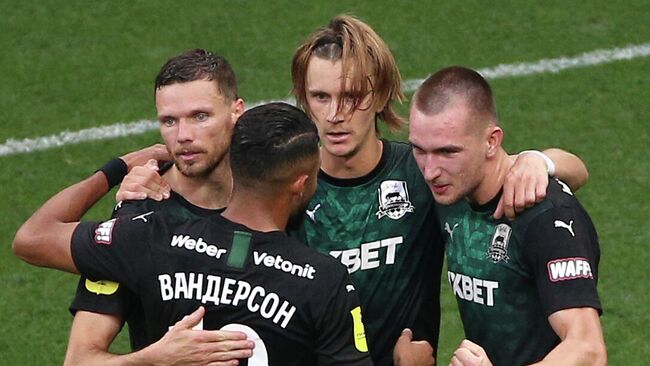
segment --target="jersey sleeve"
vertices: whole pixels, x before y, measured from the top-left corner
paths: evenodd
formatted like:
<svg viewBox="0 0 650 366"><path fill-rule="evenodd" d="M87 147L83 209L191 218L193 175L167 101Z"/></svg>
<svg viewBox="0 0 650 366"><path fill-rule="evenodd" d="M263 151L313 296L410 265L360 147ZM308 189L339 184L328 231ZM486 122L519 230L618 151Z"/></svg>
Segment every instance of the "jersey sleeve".
<svg viewBox="0 0 650 366"><path fill-rule="evenodd" d="M325 305L318 320L316 328L318 333L317 346L318 366L331 365L372 365L372 363L368 349L362 317L362 311L354 284L344 267L337 263L335 264L341 267L335 274L340 274L329 296L325 297L329 300Z"/></svg>
<svg viewBox="0 0 650 366"><path fill-rule="evenodd" d="M121 216L104 222L83 222L78 225L73 234L71 242L71 250L74 263L82 275L92 279L105 279L123 284L128 288L137 288L138 279L150 262L149 246L147 242L147 234L153 223L153 216L148 220L133 220L138 217Z"/></svg>
<svg viewBox="0 0 650 366"><path fill-rule="evenodd" d="M106 280L91 280L83 275L79 280L74 298L69 308L70 312L74 315L78 311L85 311L103 314L108 314L118 316L124 319L129 308L130 304L130 299L129 292L117 282ZM112 213L112 218L129 216L146 213L149 210L143 210L143 201L120 201L115 206Z"/></svg>
<svg viewBox="0 0 650 366"><path fill-rule="evenodd" d="M570 308L585 307L592 307L603 313L597 291L598 267L600 254L597 235L590 218L581 207L562 206L550 208L531 222L526 233L524 252L525 260L530 264L542 303L547 316L557 311Z"/></svg>
<svg viewBox="0 0 650 366"><path fill-rule="evenodd" d="M69 308L70 312L74 315L78 311L85 311L102 314L115 315L125 320L130 304L130 299L129 292L121 285L117 282L105 280L100 280L94 281L82 276L79 280L74 298Z"/></svg>

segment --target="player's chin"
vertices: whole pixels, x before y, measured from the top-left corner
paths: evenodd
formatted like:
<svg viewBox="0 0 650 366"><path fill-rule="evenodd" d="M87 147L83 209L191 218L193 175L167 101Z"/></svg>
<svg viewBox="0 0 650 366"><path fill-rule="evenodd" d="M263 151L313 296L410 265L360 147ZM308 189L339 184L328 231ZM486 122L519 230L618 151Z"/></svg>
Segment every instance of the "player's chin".
<svg viewBox="0 0 650 366"><path fill-rule="evenodd" d="M344 158L353 156L355 152L355 148L352 144L346 143L335 143L337 144L329 143L323 143L323 147L327 152L329 154L340 158Z"/></svg>
<svg viewBox="0 0 650 366"><path fill-rule="evenodd" d="M459 197L448 190L447 190L443 192L437 192L436 190L432 189L431 189L434 199L438 204L445 205L451 205L459 201Z"/></svg>
<svg viewBox="0 0 650 366"><path fill-rule="evenodd" d="M189 177L197 177L206 175L207 169L205 165L197 162L190 163L182 162L177 164L177 168L184 176Z"/></svg>

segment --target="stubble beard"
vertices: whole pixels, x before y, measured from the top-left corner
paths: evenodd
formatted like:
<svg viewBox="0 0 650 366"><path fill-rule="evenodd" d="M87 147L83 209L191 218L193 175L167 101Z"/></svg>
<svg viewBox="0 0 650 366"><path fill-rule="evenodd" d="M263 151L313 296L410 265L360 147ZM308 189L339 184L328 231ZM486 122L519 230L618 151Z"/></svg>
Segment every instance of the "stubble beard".
<svg viewBox="0 0 650 366"><path fill-rule="evenodd" d="M227 154L224 153L216 156L205 163L201 162L197 162L189 164L179 159L175 159L174 163L177 168L182 175L189 178L197 178L206 177L213 173L223 160Z"/></svg>

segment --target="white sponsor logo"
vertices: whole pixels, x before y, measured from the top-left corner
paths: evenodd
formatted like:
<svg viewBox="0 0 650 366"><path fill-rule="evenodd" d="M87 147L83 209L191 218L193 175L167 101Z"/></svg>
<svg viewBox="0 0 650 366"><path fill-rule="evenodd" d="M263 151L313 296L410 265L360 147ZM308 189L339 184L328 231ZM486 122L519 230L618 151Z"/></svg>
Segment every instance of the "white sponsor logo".
<svg viewBox="0 0 650 366"><path fill-rule="evenodd" d="M286 328L296 311L296 307L288 301L283 299L276 293L267 291L264 287L252 285L248 282L209 274L176 272L172 274L159 274L158 276L161 298L164 301L187 299L200 301L205 304L209 302L215 305L245 306L252 313L259 313L263 318L268 319L282 328Z"/></svg>
<svg viewBox="0 0 650 366"><path fill-rule="evenodd" d="M191 251L195 251L202 254L219 259L227 252L227 250L205 242L201 237L194 239L187 235L174 235L170 243L171 246L174 247L184 248Z"/></svg>
<svg viewBox="0 0 650 366"><path fill-rule="evenodd" d="M355 289L353 285L349 284L347 285L346 286L346 290L349 294L349 292L355 291Z"/></svg>
<svg viewBox="0 0 650 366"><path fill-rule="evenodd" d="M570 220L570 222L568 224L560 220L555 220L554 222L554 226L557 228L562 228L566 229L570 232L573 237L575 237L575 234L572 228L573 220Z"/></svg>
<svg viewBox="0 0 650 366"><path fill-rule="evenodd" d="M110 245L112 242L112 233L115 223L117 219L115 218L110 220L109 220L99 224L95 231L94 239L96 243Z"/></svg>
<svg viewBox="0 0 650 366"><path fill-rule="evenodd" d="M460 225L457 223L455 223L453 227L450 227L449 223L447 222L445 222L445 226L444 229L449 235L452 241L453 239L453 231Z"/></svg>
<svg viewBox="0 0 650 366"><path fill-rule="evenodd" d="M556 178L555 178L557 182L561 185L562 189L562 191L572 196L573 196L573 194L570 188L567 184L560 180Z"/></svg>
<svg viewBox="0 0 650 366"><path fill-rule="evenodd" d="M307 209L306 212L309 218L314 222L316 221L315 218L315 214L317 210L321 207L321 204L319 203L311 210Z"/></svg>
<svg viewBox="0 0 650 366"><path fill-rule="evenodd" d="M280 255L272 256L268 255L268 253L260 253L254 250L253 254L254 262L257 266L263 265L269 268L273 268L290 274L299 277L313 279L316 272L315 268L309 264L300 265L292 263L291 261L283 259Z"/></svg>
<svg viewBox="0 0 650 366"><path fill-rule="evenodd" d="M133 216L132 221L137 221L135 220L139 219L143 220L143 222L147 223L148 221L146 217L154 213L154 211L151 211L134 217Z"/></svg>
<svg viewBox="0 0 650 366"><path fill-rule="evenodd" d="M362 244L359 248L355 248L338 251L330 251L329 254L335 258L339 259L343 264L347 266L349 273L353 273L360 269L365 270L377 268L382 264L382 259L380 256L380 248L386 248L386 252L383 263L390 265L394 264L397 246L403 242L403 237L400 236Z"/></svg>
<svg viewBox="0 0 650 366"><path fill-rule="evenodd" d="M405 181L389 180L382 182L378 190L379 209L376 213L378 220L385 216L395 220L399 219L409 212L413 212L414 208L409 199L408 189Z"/></svg>
<svg viewBox="0 0 650 366"><path fill-rule="evenodd" d="M580 278L593 278L592 270L588 261L584 258L580 257L574 258L564 258L555 260L548 262L547 266L550 280L554 282L566 280L570 280Z"/></svg>
<svg viewBox="0 0 650 366"><path fill-rule="evenodd" d="M499 284L497 281L493 281L471 277L463 274L448 271L448 280L455 295L461 299L483 305L494 306L494 290L499 288Z"/></svg>

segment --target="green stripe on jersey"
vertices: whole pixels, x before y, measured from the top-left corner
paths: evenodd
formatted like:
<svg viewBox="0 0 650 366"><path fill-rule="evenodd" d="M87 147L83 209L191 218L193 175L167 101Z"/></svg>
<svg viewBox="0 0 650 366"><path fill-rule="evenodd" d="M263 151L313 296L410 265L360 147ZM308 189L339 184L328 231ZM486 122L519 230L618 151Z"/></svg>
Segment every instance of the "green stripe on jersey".
<svg viewBox="0 0 650 366"><path fill-rule="evenodd" d="M242 269L246 260L248 256L251 238L252 234L248 232L236 231L235 230L231 247L227 260L227 265L230 267Z"/></svg>

